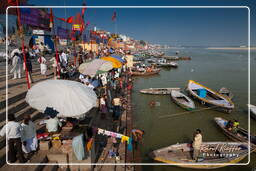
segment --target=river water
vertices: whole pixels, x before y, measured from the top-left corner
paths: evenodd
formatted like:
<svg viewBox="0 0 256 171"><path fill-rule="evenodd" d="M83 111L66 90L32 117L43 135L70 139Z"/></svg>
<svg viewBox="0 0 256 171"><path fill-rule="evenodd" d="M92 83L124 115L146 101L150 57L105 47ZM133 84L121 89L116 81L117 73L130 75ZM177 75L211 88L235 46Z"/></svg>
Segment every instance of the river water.
<svg viewBox="0 0 256 171"><path fill-rule="evenodd" d="M146 131L141 149L142 163L150 163L155 162L147 156L150 151L173 144L187 142L191 141L194 130L199 127L202 131L203 141L230 141L216 125L213 119L215 117L222 117L228 119L238 119L241 127L248 128L248 112L247 108L248 100L248 52L244 50L211 50L200 48L188 48L184 49L180 49L180 56L192 56L192 61L178 61L179 67L171 70L162 69L159 75L147 77L138 77L134 78L134 87L132 97L134 118L133 125ZM235 108L231 114L224 113L212 110L204 110L205 107L196 102L197 112L187 112L183 109L179 107L170 100L170 96L145 95L139 93L139 89L155 87L179 87L183 89L187 86L188 80L194 80L214 90L218 90L222 87L228 88L234 95ZM256 51L251 51L251 104L256 104ZM256 155L251 153L251 163L247 166L225 167L218 170L252 170L256 164ZM191 170L175 167L177 166L144 166L143 170L165 171L170 170L174 171ZM250 118L251 124L251 132L256 135L256 121ZM159 102L156 107L150 107L148 102L153 101ZM168 55L174 55L176 49L166 51ZM248 162L247 158L242 162Z"/></svg>

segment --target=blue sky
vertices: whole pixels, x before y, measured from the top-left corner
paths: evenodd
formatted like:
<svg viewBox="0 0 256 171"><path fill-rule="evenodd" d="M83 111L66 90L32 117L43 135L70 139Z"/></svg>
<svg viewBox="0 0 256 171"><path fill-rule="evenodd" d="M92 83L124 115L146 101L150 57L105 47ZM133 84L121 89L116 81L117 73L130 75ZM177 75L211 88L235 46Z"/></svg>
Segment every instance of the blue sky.
<svg viewBox="0 0 256 171"><path fill-rule="evenodd" d="M172 8L168 9L134 9L98 9L87 9L85 17L85 20L90 20L91 26L95 25L101 28L114 32L115 24L111 21L111 17L114 10L117 10L117 19L116 24L118 33L126 34L137 39L142 39L154 43L158 43L174 45L203 46L222 46L245 45L247 44L248 36L248 27L247 22L248 16L248 12L247 8L239 9L176 9ZM251 11L251 30L252 44L256 45L255 41L256 19L256 1L240 0L180 0L176 1L166 0L131 0L127 1L101 0L86 0L86 4L90 6L96 6L100 5L105 6L117 5L124 6L142 5L147 6L157 5L170 6L187 6L191 5L194 6L199 5L210 6L214 5L219 6L228 6L226 5L236 6L241 5L250 7ZM62 5L82 5L83 0L28 0L29 3L36 5L51 5L55 6ZM65 9L55 9L54 12L57 17L65 17ZM72 16L82 9L66 9L66 16Z"/></svg>

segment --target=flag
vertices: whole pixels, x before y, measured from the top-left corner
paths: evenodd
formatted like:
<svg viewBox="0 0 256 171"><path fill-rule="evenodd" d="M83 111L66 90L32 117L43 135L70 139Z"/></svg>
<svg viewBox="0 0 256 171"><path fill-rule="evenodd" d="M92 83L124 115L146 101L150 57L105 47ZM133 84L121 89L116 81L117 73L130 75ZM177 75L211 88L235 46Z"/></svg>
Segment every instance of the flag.
<svg viewBox="0 0 256 171"><path fill-rule="evenodd" d="M73 16L72 16L68 18L66 20L67 23L73 23Z"/></svg>
<svg viewBox="0 0 256 171"><path fill-rule="evenodd" d="M55 17L59 20L61 20L66 22L66 19L64 18Z"/></svg>
<svg viewBox="0 0 256 171"><path fill-rule="evenodd" d="M79 30L82 34L82 32L84 29L84 21L80 13L77 13L77 14L73 22L75 25L79 25L80 30Z"/></svg>
<svg viewBox="0 0 256 171"><path fill-rule="evenodd" d="M59 20L61 20L68 23L73 23L73 16L72 16L66 19L64 18L55 17Z"/></svg>
<svg viewBox="0 0 256 171"><path fill-rule="evenodd" d="M115 10L112 16L112 20L113 22L116 18L116 12Z"/></svg>
<svg viewBox="0 0 256 171"><path fill-rule="evenodd" d="M13 6L18 6L18 3L17 5L16 0L7 0L8 5Z"/></svg>
<svg viewBox="0 0 256 171"><path fill-rule="evenodd" d="M53 22L54 18L53 17L53 12L51 7L50 12L50 17L49 15L50 19L49 27L52 28L53 28Z"/></svg>

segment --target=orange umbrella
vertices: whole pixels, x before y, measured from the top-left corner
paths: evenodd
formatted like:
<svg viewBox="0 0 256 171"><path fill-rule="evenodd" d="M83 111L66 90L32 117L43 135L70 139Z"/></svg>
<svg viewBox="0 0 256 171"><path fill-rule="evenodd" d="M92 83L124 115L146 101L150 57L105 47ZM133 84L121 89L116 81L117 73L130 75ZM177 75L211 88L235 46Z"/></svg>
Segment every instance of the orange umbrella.
<svg viewBox="0 0 256 171"><path fill-rule="evenodd" d="M109 56L105 57L101 57L100 59L111 62L113 66L113 68L118 68L122 67L122 63L117 59L113 57Z"/></svg>

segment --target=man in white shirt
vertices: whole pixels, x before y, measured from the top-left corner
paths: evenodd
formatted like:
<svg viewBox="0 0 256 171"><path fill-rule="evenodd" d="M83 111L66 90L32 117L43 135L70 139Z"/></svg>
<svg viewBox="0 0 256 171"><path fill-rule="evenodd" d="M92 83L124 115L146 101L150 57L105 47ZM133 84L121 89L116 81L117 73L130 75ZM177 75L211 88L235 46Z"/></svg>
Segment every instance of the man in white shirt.
<svg viewBox="0 0 256 171"><path fill-rule="evenodd" d="M36 151L38 146L38 141L36 135L36 129L35 125L31 120L30 115L25 115L24 120L24 121L21 125L21 139L23 143L23 144L22 148L25 153L30 153Z"/></svg>
<svg viewBox="0 0 256 171"><path fill-rule="evenodd" d="M13 163L17 160L16 153L18 157L20 163L25 163L26 161L26 160L22 151L21 131L21 124L15 121L15 117L13 114L9 114L8 117L8 123L4 126L0 132L0 136L4 136L7 132L6 138L8 139L8 161L12 163Z"/></svg>
<svg viewBox="0 0 256 171"><path fill-rule="evenodd" d="M106 74L104 74L100 77L101 79L103 87L104 86L108 85L107 84L107 79Z"/></svg>
<svg viewBox="0 0 256 171"><path fill-rule="evenodd" d="M202 139L201 130L199 129L197 129L194 136L193 141L193 145L192 143L193 149L193 160L197 160L200 152L200 148L202 143Z"/></svg>
<svg viewBox="0 0 256 171"><path fill-rule="evenodd" d="M63 67L66 67L68 62L67 60L67 56L65 52L63 50L60 57L60 61Z"/></svg>
<svg viewBox="0 0 256 171"><path fill-rule="evenodd" d="M51 118L45 121L46 125L46 127L49 133L57 133L59 129L60 126L61 128L62 124L57 117L51 116Z"/></svg>

